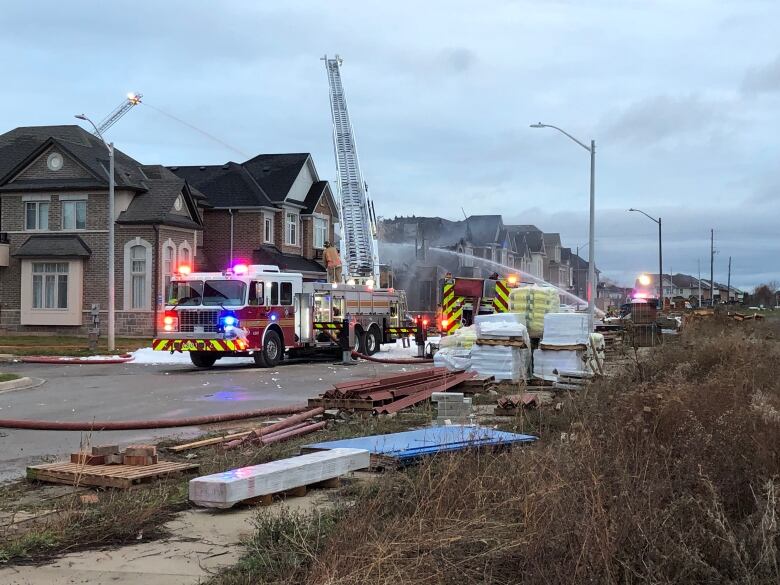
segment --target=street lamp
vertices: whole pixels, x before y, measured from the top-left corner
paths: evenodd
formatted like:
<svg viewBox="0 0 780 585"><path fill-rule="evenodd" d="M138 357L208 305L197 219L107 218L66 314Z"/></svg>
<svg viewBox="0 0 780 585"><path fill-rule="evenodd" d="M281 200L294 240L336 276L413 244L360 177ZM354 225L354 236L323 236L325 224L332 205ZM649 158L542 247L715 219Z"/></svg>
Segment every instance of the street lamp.
<svg viewBox="0 0 780 585"><path fill-rule="evenodd" d="M594 325L596 284L595 281L595 258L594 252L595 244L594 240L595 236L595 154L596 150L595 141L591 140L589 146L574 137L557 126L546 124L540 122L529 126L533 128L551 128L558 131L582 147L590 153L590 199L589 222L589 239L588 243L589 251L589 264L587 292L589 323L590 331L593 331Z"/></svg>
<svg viewBox="0 0 780 585"><path fill-rule="evenodd" d="M109 157L109 171L108 220L108 321L107 329L108 333L108 351L115 351L115 263L114 240L114 199L115 195L114 162L114 148L113 143L107 143L98 128L93 121L84 114L74 115L78 119L86 121L94 128L96 134L107 148Z"/></svg>
<svg viewBox="0 0 780 585"><path fill-rule="evenodd" d="M643 211L635 208L630 208L628 212L638 212L644 215L653 222L657 223L658 227L659 260L659 279L658 283L659 295L659 301L663 309L663 301L664 297L663 288L663 274L662 251L662 220L660 217L656 219Z"/></svg>

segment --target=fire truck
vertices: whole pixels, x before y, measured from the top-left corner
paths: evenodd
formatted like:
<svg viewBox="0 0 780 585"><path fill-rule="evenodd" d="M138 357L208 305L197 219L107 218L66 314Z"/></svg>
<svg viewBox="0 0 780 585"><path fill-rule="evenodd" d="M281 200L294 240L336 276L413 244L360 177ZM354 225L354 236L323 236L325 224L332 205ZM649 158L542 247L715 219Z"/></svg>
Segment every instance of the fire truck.
<svg viewBox="0 0 780 585"><path fill-rule="evenodd" d="M160 351L189 352L192 363L198 367L209 368L221 357L251 356L259 367L275 367L287 353L292 358L307 353L339 349L338 336L346 320L354 327L354 351L371 356L380 349L380 344L394 340L397 335L407 334L411 329L403 326L406 304L403 292L392 289L376 289L368 285L303 282L301 273L283 272L276 266L239 264L222 272L191 272L187 266L180 267L172 279L162 320L162 333L153 342L153 348Z"/></svg>
<svg viewBox="0 0 780 585"><path fill-rule="evenodd" d="M519 283L518 277L514 275L503 278L497 277L488 279L457 277L447 274L444 279L442 286L442 296L441 309L438 323L440 332L444 335L452 333L461 327L471 325L477 315L508 312L509 308L509 295L510 289L517 287Z"/></svg>

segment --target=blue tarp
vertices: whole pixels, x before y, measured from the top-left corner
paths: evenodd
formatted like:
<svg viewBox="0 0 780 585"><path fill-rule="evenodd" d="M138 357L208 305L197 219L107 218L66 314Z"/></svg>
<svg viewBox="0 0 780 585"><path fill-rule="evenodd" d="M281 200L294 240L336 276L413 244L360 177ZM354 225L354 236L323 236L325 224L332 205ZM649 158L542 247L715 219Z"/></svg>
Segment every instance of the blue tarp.
<svg viewBox="0 0 780 585"><path fill-rule="evenodd" d="M345 447L350 448L366 449L373 455L394 458L401 462L436 453L486 446L493 446L535 441L537 437L528 435L505 432L487 427L464 425L447 425L397 433L353 438L306 445L304 450L319 450Z"/></svg>

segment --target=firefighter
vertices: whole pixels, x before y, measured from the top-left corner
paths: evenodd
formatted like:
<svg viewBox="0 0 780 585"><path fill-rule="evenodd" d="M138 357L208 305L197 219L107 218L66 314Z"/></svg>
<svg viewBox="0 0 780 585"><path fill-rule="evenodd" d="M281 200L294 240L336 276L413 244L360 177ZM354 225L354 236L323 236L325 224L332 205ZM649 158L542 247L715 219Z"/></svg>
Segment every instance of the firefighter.
<svg viewBox="0 0 780 585"><path fill-rule="evenodd" d="M340 283L342 279L342 263L337 249L329 242L325 242L325 247L323 257L327 269L328 281L331 283Z"/></svg>

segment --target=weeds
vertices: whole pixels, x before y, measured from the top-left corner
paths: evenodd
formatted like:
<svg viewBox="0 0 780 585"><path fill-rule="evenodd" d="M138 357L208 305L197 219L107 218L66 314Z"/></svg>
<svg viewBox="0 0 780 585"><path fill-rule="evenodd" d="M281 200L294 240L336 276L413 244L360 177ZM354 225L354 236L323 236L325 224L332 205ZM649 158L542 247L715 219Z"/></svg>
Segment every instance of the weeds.
<svg viewBox="0 0 780 585"><path fill-rule="evenodd" d="M404 474L392 474L358 496L301 582L312 584L497 583L780 583L777 498L780 464L777 447L780 442L780 381L774 373L780 352L763 327L727 327L712 322L690 329L678 345L661 348L629 365L619 376L594 384L585 398L564 405L571 415L565 442L551 433L537 446L499 454L469 453L437 457Z"/></svg>

